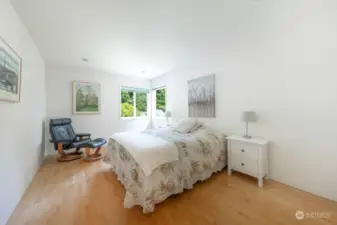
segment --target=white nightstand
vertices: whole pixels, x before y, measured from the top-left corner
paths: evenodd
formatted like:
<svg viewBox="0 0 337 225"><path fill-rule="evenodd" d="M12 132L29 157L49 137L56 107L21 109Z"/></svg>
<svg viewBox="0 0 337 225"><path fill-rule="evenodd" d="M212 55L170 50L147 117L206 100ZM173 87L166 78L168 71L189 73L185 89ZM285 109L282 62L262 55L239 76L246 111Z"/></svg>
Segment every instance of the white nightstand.
<svg viewBox="0 0 337 225"><path fill-rule="evenodd" d="M227 137L228 145L228 174L231 175L232 170L238 171L251 176L258 178L258 186L261 187L263 186L263 177L268 178L268 140L260 139L262 138L252 137L251 139L247 139L241 136L234 135Z"/></svg>

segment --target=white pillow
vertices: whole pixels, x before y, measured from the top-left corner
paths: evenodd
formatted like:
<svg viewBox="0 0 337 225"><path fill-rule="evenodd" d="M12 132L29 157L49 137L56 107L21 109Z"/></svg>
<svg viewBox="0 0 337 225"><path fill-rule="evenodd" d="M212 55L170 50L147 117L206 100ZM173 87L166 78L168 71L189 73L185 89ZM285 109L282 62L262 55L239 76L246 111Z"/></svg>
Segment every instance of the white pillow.
<svg viewBox="0 0 337 225"><path fill-rule="evenodd" d="M192 129L196 126L198 122L197 123L197 119L183 119L185 120L181 120L173 130L175 132L183 133L187 133L191 132Z"/></svg>

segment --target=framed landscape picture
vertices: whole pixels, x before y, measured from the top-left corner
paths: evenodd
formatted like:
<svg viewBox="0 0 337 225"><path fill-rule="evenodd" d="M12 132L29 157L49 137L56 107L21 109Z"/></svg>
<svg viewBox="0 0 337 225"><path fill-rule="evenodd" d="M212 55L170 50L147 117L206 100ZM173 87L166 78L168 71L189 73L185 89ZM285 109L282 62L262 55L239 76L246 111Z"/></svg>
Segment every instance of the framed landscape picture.
<svg viewBox="0 0 337 225"><path fill-rule="evenodd" d="M73 84L73 114L100 114L101 94L101 88L100 84L89 83L87 82L74 81Z"/></svg>
<svg viewBox="0 0 337 225"><path fill-rule="evenodd" d="M22 60L16 52L0 37L0 101L16 102L20 101L21 68L22 64Z"/></svg>

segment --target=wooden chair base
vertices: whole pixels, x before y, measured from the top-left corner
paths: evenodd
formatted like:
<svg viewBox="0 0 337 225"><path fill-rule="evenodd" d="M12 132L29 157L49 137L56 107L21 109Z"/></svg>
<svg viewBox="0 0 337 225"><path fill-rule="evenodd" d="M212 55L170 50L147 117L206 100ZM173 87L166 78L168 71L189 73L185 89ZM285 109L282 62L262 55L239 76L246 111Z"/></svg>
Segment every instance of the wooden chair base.
<svg viewBox="0 0 337 225"><path fill-rule="evenodd" d="M89 162L96 161L102 159L104 157L103 154L100 153L101 147L98 147L92 155L91 150L90 148L86 148L85 152L86 154L83 159L84 161Z"/></svg>
<svg viewBox="0 0 337 225"><path fill-rule="evenodd" d="M79 151L81 150L77 148L75 152L67 153L62 149L62 143L58 143L58 152L59 154L57 158L57 161L62 162L66 162L76 160L82 158L83 153Z"/></svg>
<svg viewBox="0 0 337 225"><path fill-rule="evenodd" d="M65 162L75 160L82 158L82 153L79 148L74 152L70 153L66 153L62 148L62 143L58 143L58 150L59 156L58 154L57 160L61 162ZM91 148L86 148L85 151L85 156L83 160L89 162L96 161L101 159L105 156L99 152L101 151L102 147L97 147L94 153L91 153Z"/></svg>
<svg viewBox="0 0 337 225"><path fill-rule="evenodd" d="M103 158L103 155L99 154L98 155L84 156L83 160L87 162L91 162L99 160Z"/></svg>
<svg viewBox="0 0 337 225"><path fill-rule="evenodd" d="M82 154L69 154L67 155L58 155L57 160L57 161L62 162L66 162L76 160L82 158Z"/></svg>
<svg viewBox="0 0 337 225"><path fill-rule="evenodd" d="M66 153L66 155L76 155L83 156L83 152L77 151L74 152Z"/></svg>

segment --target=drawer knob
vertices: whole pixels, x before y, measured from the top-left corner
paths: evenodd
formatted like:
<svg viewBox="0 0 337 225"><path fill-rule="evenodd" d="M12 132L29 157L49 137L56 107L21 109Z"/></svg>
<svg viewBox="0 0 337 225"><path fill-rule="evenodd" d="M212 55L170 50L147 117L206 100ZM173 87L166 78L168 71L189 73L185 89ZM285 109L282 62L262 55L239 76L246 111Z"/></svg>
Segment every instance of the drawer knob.
<svg viewBox="0 0 337 225"><path fill-rule="evenodd" d="M244 163L242 161L241 166L244 166Z"/></svg>
<svg viewBox="0 0 337 225"><path fill-rule="evenodd" d="M241 152L245 152L244 148L243 150L242 148Z"/></svg>

